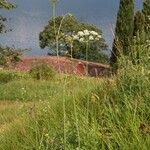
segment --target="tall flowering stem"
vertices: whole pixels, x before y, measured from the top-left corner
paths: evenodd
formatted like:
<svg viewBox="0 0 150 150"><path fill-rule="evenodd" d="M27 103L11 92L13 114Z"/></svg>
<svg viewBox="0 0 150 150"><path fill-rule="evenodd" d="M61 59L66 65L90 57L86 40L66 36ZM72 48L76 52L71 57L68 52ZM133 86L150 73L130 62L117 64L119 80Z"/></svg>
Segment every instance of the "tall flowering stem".
<svg viewBox="0 0 150 150"><path fill-rule="evenodd" d="M83 30L84 31L80 31L76 34L78 35L74 35L74 40L76 40L82 43L85 43L86 45L86 53L85 55L86 59L85 57L86 61L86 73L88 76L88 51L90 43L92 43L98 41L102 38L102 36L96 32L95 31Z"/></svg>
<svg viewBox="0 0 150 150"><path fill-rule="evenodd" d="M70 47L71 55L70 53L71 56L71 60L73 57L73 44L75 39L74 38L74 33L72 33L68 35L65 35L65 41Z"/></svg>
<svg viewBox="0 0 150 150"><path fill-rule="evenodd" d="M56 48L57 58L59 54L58 53L58 38L56 28L56 4L58 0L50 0L50 1L52 4L52 15L54 27L54 31L56 44Z"/></svg>
<svg viewBox="0 0 150 150"><path fill-rule="evenodd" d="M86 75L88 75L88 54L89 42L87 40L86 45Z"/></svg>

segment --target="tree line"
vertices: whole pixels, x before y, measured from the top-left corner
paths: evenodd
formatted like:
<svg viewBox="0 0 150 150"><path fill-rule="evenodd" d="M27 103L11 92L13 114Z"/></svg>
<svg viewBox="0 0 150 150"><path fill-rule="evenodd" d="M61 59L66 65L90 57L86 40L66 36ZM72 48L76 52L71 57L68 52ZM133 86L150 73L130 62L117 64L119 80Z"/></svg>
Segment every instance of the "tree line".
<svg viewBox="0 0 150 150"><path fill-rule="evenodd" d="M132 52L131 46L137 42L138 40L138 44L144 44L150 40L150 0L144 0L143 4L143 8L141 11L137 11L135 14L134 5L134 0L120 0L119 10L118 12L116 25L115 32L115 36L112 49L112 54L110 59L111 65L113 65L117 63L117 59L118 59L120 55L127 55Z"/></svg>

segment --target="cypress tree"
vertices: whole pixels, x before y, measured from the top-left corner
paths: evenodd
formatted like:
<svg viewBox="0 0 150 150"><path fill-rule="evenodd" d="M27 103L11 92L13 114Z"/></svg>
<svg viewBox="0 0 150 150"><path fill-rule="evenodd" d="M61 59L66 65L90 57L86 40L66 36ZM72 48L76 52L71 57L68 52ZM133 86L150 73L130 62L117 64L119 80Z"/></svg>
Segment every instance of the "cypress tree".
<svg viewBox="0 0 150 150"><path fill-rule="evenodd" d="M133 36L135 37L133 37L136 41L137 44L141 44L145 43L145 16L143 12L141 11L137 11L134 18L134 29Z"/></svg>
<svg viewBox="0 0 150 150"><path fill-rule="evenodd" d="M115 33L115 38L113 44L112 50L112 54L110 59L111 65L112 65L117 62L117 58L118 58L120 54L124 54L124 55L128 54L130 42L133 36L134 24L134 0L120 0L120 4L118 13L117 18Z"/></svg>
<svg viewBox="0 0 150 150"><path fill-rule="evenodd" d="M137 11L134 17L134 27L133 38L132 42L133 40L132 47L132 52L130 53L131 55L133 64L137 64L138 63L139 65L141 52L141 47L144 43L145 44L146 37L145 34L146 36L145 31L145 16L143 12L141 11Z"/></svg>
<svg viewBox="0 0 150 150"><path fill-rule="evenodd" d="M143 12L145 15L145 20L146 18L145 23L145 30L147 37L148 40L150 40L150 0L145 0L143 4Z"/></svg>

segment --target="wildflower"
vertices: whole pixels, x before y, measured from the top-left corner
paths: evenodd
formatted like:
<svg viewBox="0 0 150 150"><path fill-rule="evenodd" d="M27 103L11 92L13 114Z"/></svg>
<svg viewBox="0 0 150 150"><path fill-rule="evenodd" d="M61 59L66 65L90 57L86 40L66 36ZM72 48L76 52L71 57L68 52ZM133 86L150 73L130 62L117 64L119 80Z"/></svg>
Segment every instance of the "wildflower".
<svg viewBox="0 0 150 150"><path fill-rule="evenodd" d="M79 31L78 34L78 36L84 36L84 33L81 31Z"/></svg>
<svg viewBox="0 0 150 150"><path fill-rule="evenodd" d="M80 38L79 41L80 42L84 42L84 38Z"/></svg>
<svg viewBox="0 0 150 150"><path fill-rule="evenodd" d="M99 38L95 38L96 42L97 41L101 40Z"/></svg>
<svg viewBox="0 0 150 150"><path fill-rule="evenodd" d="M100 35L96 36L99 38L102 38L102 36Z"/></svg>
<svg viewBox="0 0 150 150"><path fill-rule="evenodd" d="M85 33L83 34L87 36L90 35L90 32L87 30L82 31Z"/></svg>
<svg viewBox="0 0 150 150"><path fill-rule="evenodd" d="M93 36L89 36L89 40L94 40L94 37Z"/></svg>
<svg viewBox="0 0 150 150"><path fill-rule="evenodd" d="M98 33L94 31L89 32L94 35L98 36Z"/></svg>
<svg viewBox="0 0 150 150"><path fill-rule="evenodd" d="M78 40L80 38L76 35L74 35L73 38L74 40Z"/></svg>

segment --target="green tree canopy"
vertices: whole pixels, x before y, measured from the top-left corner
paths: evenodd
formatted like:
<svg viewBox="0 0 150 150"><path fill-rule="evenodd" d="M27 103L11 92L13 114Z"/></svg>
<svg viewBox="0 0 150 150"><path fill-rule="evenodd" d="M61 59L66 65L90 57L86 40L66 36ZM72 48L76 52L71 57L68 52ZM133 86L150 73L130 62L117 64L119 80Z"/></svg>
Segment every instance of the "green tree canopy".
<svg viewBox="0 0 150 150"><path fill-rule="evenodd" d="M48 25L46 25L43 31L39 33L40 46L43 50L46 46L47 47L50 49L50 54L55 55L56 53L56 33L58 36L59 53L61 55L67 54L66 53L70 55L70 45L66 43L65 39L65 35L70 35L75 34L79 31L86 30L95 31L101 35L102 35L102 31L98 28L95 25L78 21L75 16L69 14L65 16L57 16L55 19L55 27L54 24L53 18L50 19L48 23ZM107 49L107 45L104 39L102 37L101 40L90 44L89 51L89 60L93 60L98 61L98 56L102 56L101 51L105 49ZM85 58L85 49L86 47L84 43L80 43L76 41L74 41L73 45L73 57L76 58ZM60 31L58 35L58 31Z"/></svg>
<svg viewBox="0 0 150 150"><path fill-rule="evenodd" d="M6 0L0 0L0 8L3 8L10 9L15 7L15 4L11 3Z"/></svg>
<svg viewBox="0 0 150 150"><path fill-rule="evenodd" d="M4 8L5 9L11 9L16 7L15 4L11 3L6 0L0 0L0 9ZM5 27L5 26L4 22L8 21L6 20L8 19L0 14L0 33L5 32L6 32Z"/></svg>
<svg viewBox="0 0 150 150"><path fill-rule="evenodd" d="M13 47L9 47L0 45L0 66L7 67L11 64L11 65L16 63L16 62L20 60L19 57L26 49L22 50L20 49L16 49ZM11 9L16 7L16 5L7 1L8 0L0 0L0 9L4 8L5 9ZM6 32L5 25L6 20L7 22L7 18L2 16L1 14L0 16L0 33L5 32Z"/></svg>

